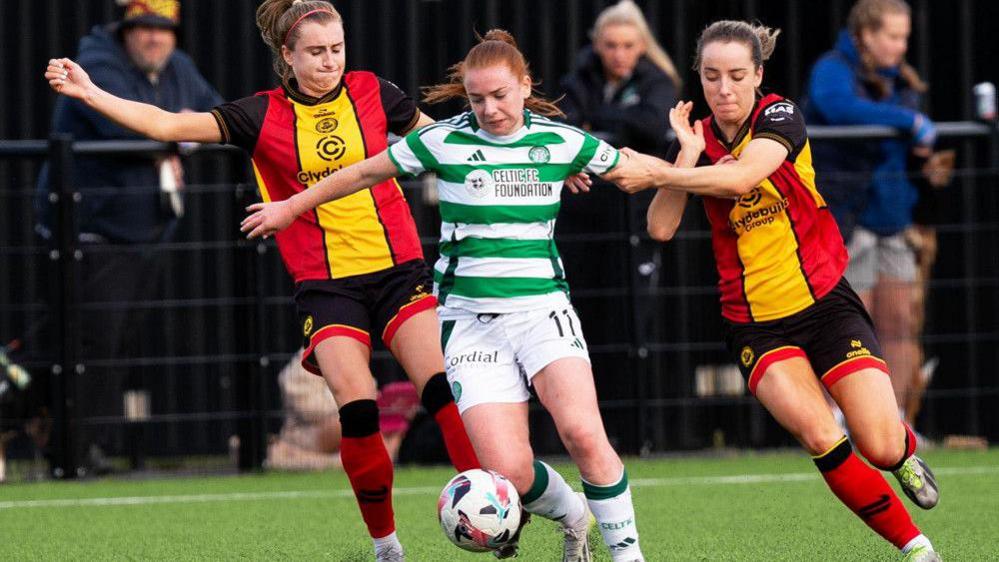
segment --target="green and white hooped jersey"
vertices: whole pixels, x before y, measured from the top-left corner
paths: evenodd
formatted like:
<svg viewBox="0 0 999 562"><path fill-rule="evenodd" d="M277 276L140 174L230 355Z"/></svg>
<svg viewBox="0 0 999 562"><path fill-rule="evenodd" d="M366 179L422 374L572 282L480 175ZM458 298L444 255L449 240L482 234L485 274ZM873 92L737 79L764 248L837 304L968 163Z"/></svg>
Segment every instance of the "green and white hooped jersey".
<svg viewBox="0 0 999 562"><path fill-rule="evenodd" d="M617 149L579 129L524 111L524 127L509 136L496 137L479 128L472 111L415 131L390 147L387 153L400 171L413 176L427 171L437 173L442 221L439 258L434 267L435 292L441 305L441 317L466 313L507 313L568 304L568 285L553 237L564 179L581 171L601 175L615 166L619 157Z"/></svg>

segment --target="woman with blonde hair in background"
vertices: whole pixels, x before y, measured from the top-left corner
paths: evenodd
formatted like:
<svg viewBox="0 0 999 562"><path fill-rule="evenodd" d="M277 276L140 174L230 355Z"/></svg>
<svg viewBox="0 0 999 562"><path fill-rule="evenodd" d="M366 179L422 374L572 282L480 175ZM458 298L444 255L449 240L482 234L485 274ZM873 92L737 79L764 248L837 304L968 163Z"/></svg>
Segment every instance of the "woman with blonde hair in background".
<svg viewBox="0 0 999 562"><path fill-rule="evenodd" d="M567 122L587 130L609 135L608 141L617 146L626 146L642 152L660 155L664 152L669 125L666 114L676 101L682 81L672 60L653 35L639 7L631 0L622 0L598 14L591 34L592 44L579 52L574 70L562 79L561 86L566 96L558 102Z"/></svg>
<svg viewBox="0 0 999 562"><path fill-rule="evenodd" d="M664 157L669 126L667 113L677 100L681 86L681 78L672 60L653 35L641 10L632 0L622 0L599 12L590 35L592 43L579 51L574 69L560 81L564 95L558 103L567 123L591 132L618 148L626 146L643 153ZM645 211L652 198L652 191L638 194L622 204L627 205L627 215L638 242L632 249L632 275L642 289L638 295L638 305L634 311L638 337L645 341L662 341L666 318L656 312L656 297L652 295L659 286L662 263L662 245L643 236L646 222ZM653 354L648 361L643 362L635 376L654 376L663 368L661 354ZM619 214L603 213L593 217L599 227L621 229Z"/></svg>

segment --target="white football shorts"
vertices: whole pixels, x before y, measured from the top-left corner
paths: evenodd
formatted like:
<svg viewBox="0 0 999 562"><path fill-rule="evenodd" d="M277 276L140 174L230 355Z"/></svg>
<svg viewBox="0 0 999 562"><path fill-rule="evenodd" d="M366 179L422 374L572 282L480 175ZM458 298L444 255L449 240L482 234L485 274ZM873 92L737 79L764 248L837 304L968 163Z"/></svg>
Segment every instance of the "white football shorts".
<svg viewBox="0 0 999 562"><path fill-rule="evenodd" d="M442 322L442 328L446 373L457 406L460 413L480 403L517 403L529 400L531 379L546 366L561 358L576 357L590 361L579 318L571 306L502 314L471 314Z"/></svg>

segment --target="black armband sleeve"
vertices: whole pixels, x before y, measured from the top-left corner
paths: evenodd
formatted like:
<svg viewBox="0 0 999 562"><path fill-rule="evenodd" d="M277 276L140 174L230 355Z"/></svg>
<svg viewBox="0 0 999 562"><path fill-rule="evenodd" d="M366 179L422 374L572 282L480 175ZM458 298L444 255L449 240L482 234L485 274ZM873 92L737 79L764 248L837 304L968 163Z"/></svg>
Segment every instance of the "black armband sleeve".
<svg viewBox="0 0 999 562"><path fill-rule="evenodd" d="M789 160L794 161L804 146L807 140L805 121L799 108L789 100L779 100L765 107L761 110L753 129L752 137L771 139L781 144L788 150Z"/></svg>
<svg viewBox="0 0 999 562"><path fill-rule="evenodd" d="M381 100L387 121L387 127L390 132L403 136L415 126L420 116L420 112L416 105L415 101L400 89L392 82L379 78Z"/></svg>
<svg viewBox="0 0 999 562"><path fill-rule="evenodd" d="M268 103L268 97L261 95L257 95L222 104L212 109L211 113L215 117L221 133L223 143L238 146L252 155L266 115Z"/></svg>

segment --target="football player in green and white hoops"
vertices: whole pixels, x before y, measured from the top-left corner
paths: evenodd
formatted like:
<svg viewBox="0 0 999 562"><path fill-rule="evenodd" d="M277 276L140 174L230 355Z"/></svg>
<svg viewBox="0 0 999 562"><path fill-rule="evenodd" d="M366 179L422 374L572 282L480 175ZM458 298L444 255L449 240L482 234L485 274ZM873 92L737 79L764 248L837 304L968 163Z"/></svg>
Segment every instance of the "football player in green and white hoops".
<svg viewBox="0 0 999 562"><path fill-rule="evenodd" d="M602 175L616 167L628 166L628 158L598 138L545 117L561 113L552 103L533 95L530 71L513 38L503 30L492 30L450 71L449 82L427 89L426 101L433 103L457 97L467 99L473 110L411 133L386 151L343 169L285 201L252 205L241 229L252 238L270 235L288 226L297 215L395 176L437 173L442 220L439 259L434 268L447 376L467 430L483 468L499 471L514 483L528 512L560 522L565 536L565 560L591 560L586 538L593 514L614 561L643 561L628 480L621 460L608 441L598 407L586 342L568 294L568 286L553 236L563 183L580 172ZM581 473L585 497L574 492L555 470L534 458L528 437L528 385L533 385L541 402L552 416L562 440ZM501 558L517 554L515 541L494 554ZM577 178L570 187L586 188Z"/></svg>

